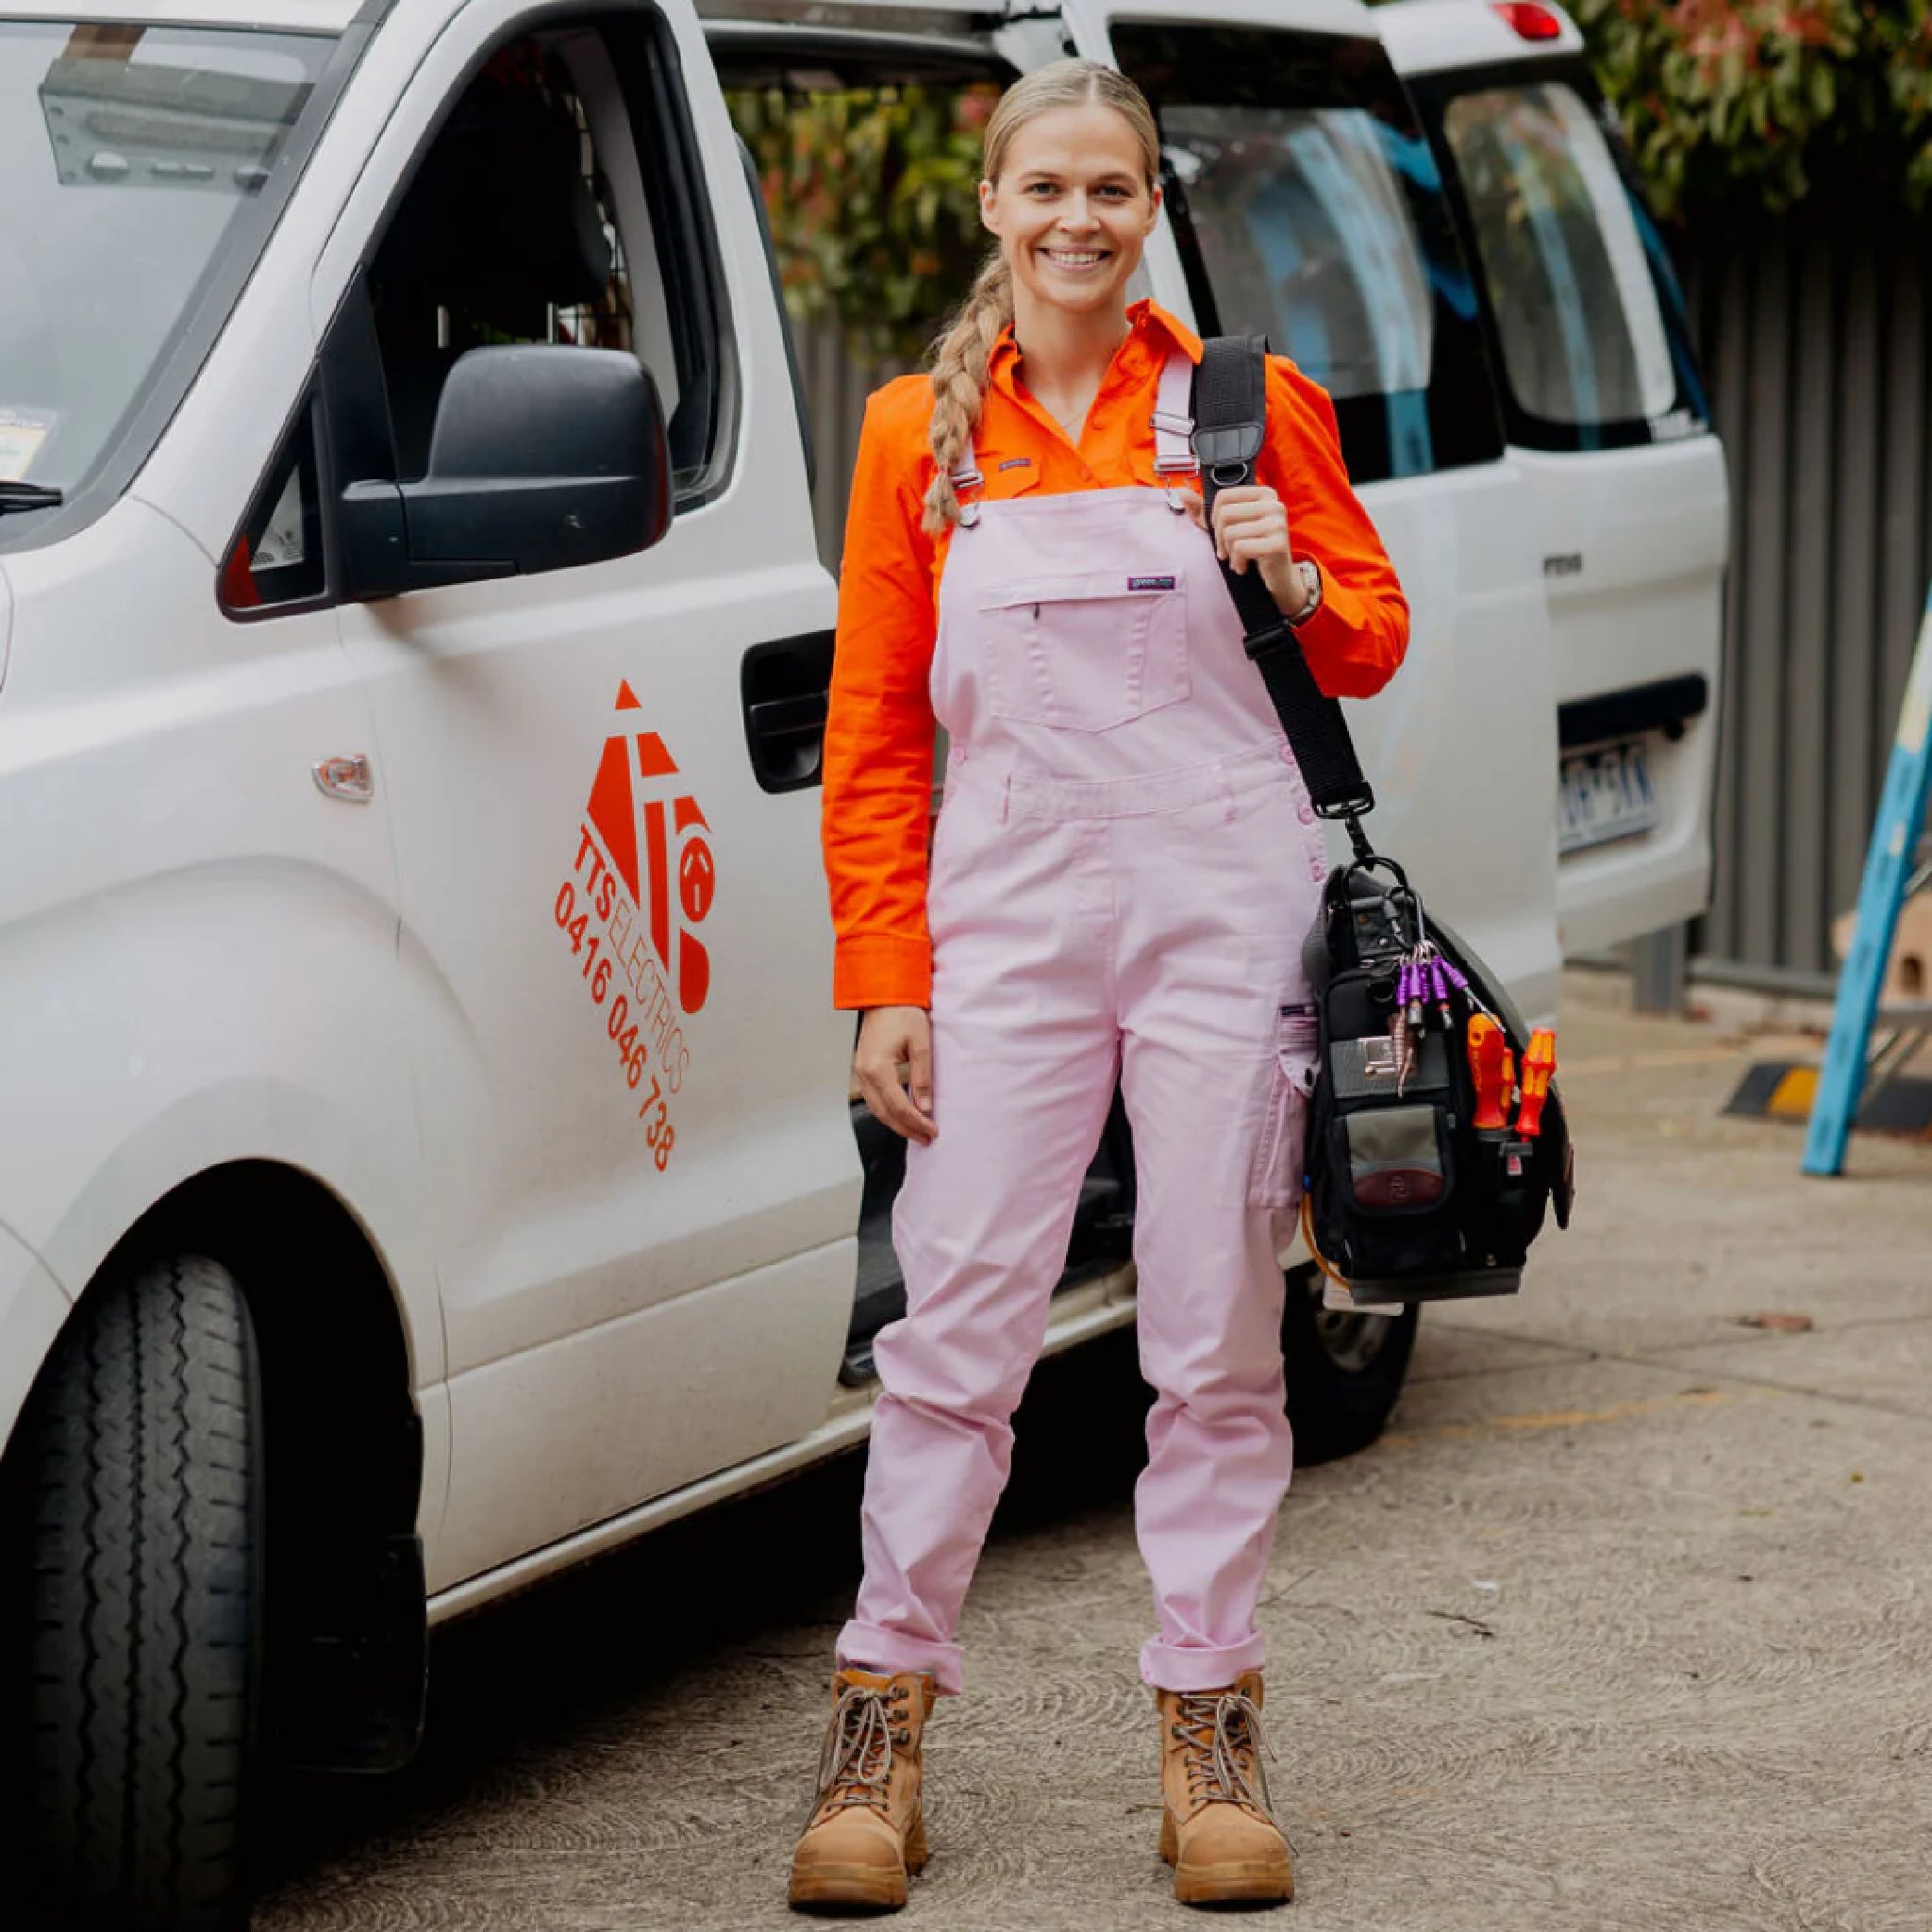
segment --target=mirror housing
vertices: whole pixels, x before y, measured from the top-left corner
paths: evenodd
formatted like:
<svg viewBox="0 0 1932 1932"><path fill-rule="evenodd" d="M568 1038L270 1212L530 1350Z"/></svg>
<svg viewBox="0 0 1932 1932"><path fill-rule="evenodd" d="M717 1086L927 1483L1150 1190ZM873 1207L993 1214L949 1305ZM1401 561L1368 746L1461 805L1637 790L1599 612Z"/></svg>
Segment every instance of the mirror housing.
<svg viewBox="0 0 1932 1932"><path fill-rule="evenodd" d="M581 566L641 551L659 541L671 523L672 489L667 432L655 383L634 356L624 352L547 345L503 345L468 350L450 369L438 404L425 476L417 481L351 481L340 498L345 599L363 602L418 589Z"/></svg>

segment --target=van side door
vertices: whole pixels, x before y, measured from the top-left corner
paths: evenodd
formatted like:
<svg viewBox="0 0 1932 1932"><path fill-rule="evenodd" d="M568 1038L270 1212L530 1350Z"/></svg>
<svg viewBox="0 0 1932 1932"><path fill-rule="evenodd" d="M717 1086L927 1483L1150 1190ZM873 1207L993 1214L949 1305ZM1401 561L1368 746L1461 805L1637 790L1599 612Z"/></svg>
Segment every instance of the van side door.
<svg viewBox="0 0 1932 1932"><path fill-rule="evenodd" d="M1448 8L1417 0L1378 9L1379 27L1423 116L1471 258L1513 457L1528 480L1555 642L1561 745L1559 904L1566 949L1593 952L1699 915L1707 905L1728 511L1726 478L1669 256L1574 27L1555 8L1519 8L1517 25L1476 0Z"/></svg>
<svg viewBox="0 0 1932 1932"><path fill-rule="evenodd" d="M314 287L337 470L349 491L424 475L449 371L469 348L525 341L635 354L654 378L667 421L676 512L664 538L643 553L534 576L485 576L345 608L342 635L369 677L397 852L413 1063L449 1356L453 1474L433 1590L448 1587L809 1431L831 1398L852 1296L859 1177L844 1103L851 1022L830 1011L830 933L818 855L814 697L828 674L834 588L815 558L802 450L757 218L705 49L685 0L625 8L479 0L422 48L387 44L387 58L417 62L317 270Z"/></svg>

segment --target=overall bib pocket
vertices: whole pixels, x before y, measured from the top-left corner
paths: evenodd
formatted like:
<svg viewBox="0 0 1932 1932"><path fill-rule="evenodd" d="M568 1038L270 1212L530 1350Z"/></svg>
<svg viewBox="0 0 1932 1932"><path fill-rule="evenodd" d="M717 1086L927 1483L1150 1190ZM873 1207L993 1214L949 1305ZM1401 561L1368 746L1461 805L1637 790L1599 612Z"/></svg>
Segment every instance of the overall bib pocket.
<svg viewBox="0 0 1932 1932"><path fill-rule="evenodd" d="M1190 696L1185 579L1173 569L1124 570L1013 579L984 588L974 602L985 643L991 711L1001 719L1067 730L1104 732Z"/></svg>
<svg viewBox="0 0 1932 1932"><path fill-rule="evenodd" d="M1316 1013L1312 1006L1285 1006L1278 1012L1275 1044L1249 1180L1247 1205L1252 1208L1288 1210L1297 1207L1302 1191L1307 1106L1315 1085L1318 1048Z"/></svg>

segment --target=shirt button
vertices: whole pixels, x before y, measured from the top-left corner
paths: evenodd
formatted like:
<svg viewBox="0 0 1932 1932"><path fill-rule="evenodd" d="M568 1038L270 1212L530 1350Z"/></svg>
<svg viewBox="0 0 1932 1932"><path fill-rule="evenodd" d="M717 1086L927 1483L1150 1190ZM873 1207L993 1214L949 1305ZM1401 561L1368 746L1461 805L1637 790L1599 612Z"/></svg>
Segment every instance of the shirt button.
<svg viewBox="0 0 1932 1932"><path fill-rule="evenodd" d="M1298 808L1298 817L1301 823L1306 825L1313 823L1315 815L1312 805L1305 804Z"/></svg>

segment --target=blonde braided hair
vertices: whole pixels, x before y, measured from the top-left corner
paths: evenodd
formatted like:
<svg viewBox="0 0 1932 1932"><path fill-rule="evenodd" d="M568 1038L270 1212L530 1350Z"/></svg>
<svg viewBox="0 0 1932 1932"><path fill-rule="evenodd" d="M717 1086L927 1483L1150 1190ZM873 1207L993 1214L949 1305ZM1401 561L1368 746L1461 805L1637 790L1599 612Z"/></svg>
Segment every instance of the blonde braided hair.
<svg viewBox="0 0 1932 1932"><path fill-rule="evenodd" d="M970 446L982 411L992 349L1014 314L1011 274L1004 256L996 250L982 265L964 302L934 343L931 377L934 398L929 435L935 473L925 495L923 528L935 537L958 521L960 510L951 474ZM1141 91L1119 71L1095 61L1067 58L1032 71L1006 90L989 121L984 142L984 176L996 186L1013 135L1026 121L1054 108L1097 105L1112 108L1127 121L1141 147L1149 190L1158 181L1159 142L1155 117Z"/></svg>

